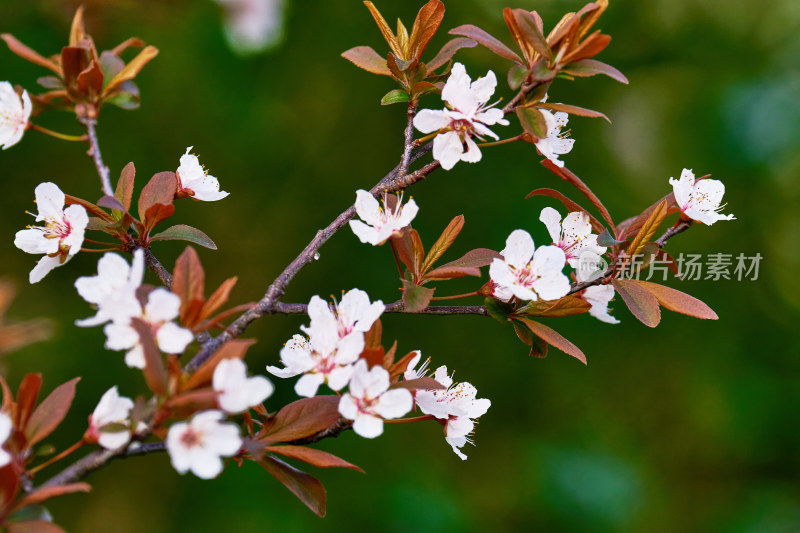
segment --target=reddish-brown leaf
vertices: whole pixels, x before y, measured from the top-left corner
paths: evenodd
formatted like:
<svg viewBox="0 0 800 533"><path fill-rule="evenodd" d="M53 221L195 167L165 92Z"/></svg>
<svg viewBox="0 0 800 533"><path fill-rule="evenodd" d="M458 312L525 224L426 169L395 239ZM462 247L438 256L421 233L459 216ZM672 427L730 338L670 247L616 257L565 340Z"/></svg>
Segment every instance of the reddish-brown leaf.
<svg viewBox="0 0 800 533"><path fill-rule="evenodd" d="M179 394L169 399L168 404L170 408L191 408L192 411L214 408L217 402L218 393L210 388L199 389Z"/></svg>
<svg viewBox="0 0 800 533"><path fill-rule="evenodd" d="M591 58L598 54L607 47L611 40L609 35L602 34L599 29L589 36L577 47L564 57L562 62L567 64Z"/></svg>
<svg viewBox="0 0 800 533"><path fill-rule="evenodd" d="M548 344L540 338L532 333L532 331L523 323L517 320L511 319L516 334L521 341L530 347L529 356L540 358L546 357Z"/></svg>
<svg viewBox="0 0 800 533"><path fill-rule="evenodd" d="M658 302L654 295L645 289L634 280L620 279L613 279L612 283L615 289L635 317L648 327L656 327L660 321L661 315Z"/></svg>
<svg viewBox="0 0 800 533"><path fill-rule="evenodd" d="M322 484L315 478L270 455L265 455L256 461L271 475L284 485L318 516L324 517L326 513L326 493Z"/></svg>
<svg viewBox="0 0 800 533"><path fill-rule="evenodd" d="M420 59L430 41L433 37L441 24L445 10L444 4L439 0L431 0L420 9L414 22L408 44L409 52L410 50L409 59Z"/></svg>
<svg viewBox="0 0 800 533"><path fill-rule="evenodd" d="M60 77L63 75L60 67L57 62L42 56L30 48L23 44L10 34L3 32L0 36L7 44L11 52L28 61L51 70Z"/></svg>
<svg viewBox="0 0 800 533"><path fill-rule="evenodd" d="M574 357L586 365L587 363L586 357L582 351L571 342L552 329L542 324L525 318L517 317L516 319L525 324L531 331L535 335L543 340L547 343Z"/></svg>
<svg viewBox="0 0 800 533"><path fill-rule="evenodd" d="M365 1L364 3L369 10L379 29L394 55L400 58L404 57L403 51L400 47L396 37L383 17L371 1Z"/></svg>
<svg viewBox="0 0 800 533"><path fill-rule="evenodd" d="M591 304L582 298L569 295L555 301L548 301L542 300L532 301L516 311L514 315L543 316L560 317L581 314L586 312L591 308Z"/></svg>
<svg viewBox="0 0 800 533"><path fill-rule="evenodd" d="M34 521L12 522L5 524L7 528L8 533L66 533L62 528L53 523L41 520L32 520Z"/></svg>
<svg viewBox="0 0 800 533"><path fill-rule="evenodd" d="M651 216L654 211L665 201L668 207L675 203L674 192L671 192L650 206L639 215L625 220L617 228L616 236L622 240L627 240L638 232L644 224Z"/></svg>
<svg viewBox="0 0 800 533"><path fill-rule="evenodd" d="M17 404L17 410L18 416L16 426L23 429L27 424L35 405L41 388L42 380L41 374L37 373L29 373L23 379L18 389L16 398Z"/></svg>
<svg viewBox="0 0 800 533"><path fill-rule="evenodd" d="M91 486L87 483L79 482L69 484L50 487L46 487L38 489L21 499L15 506L19 508L30 505L39 504L51 498L66 494L78 492L91 492Z"/></svg>
<svg viewBox="0 0 800 533"><path fill-rule="evenodd" d="M400 235L391 236L391 242L394 246L400 260L412 274L416 278L415 269L414 250L411 235L411 229L408 227L403 229Z"/></svg>
<svg viewBox="0 0 800 533"><path fill-rule="evenodd" d="M598 111L571 105L559 103L538 103L537 107L543 108L555 111L562 111L573 115L577 115L592 118L602 118L611 123L610 119L604 114Z"/></svg>
<svg viewBox="0 0 800 533"><path fill-rule="evenodd" d="M505 8L503 13L505 21L514 38L520 47L526 60L528 67L532 66L535 60L537 54L543 56L549 60L553 57L552 52L538 26L536 18L529 12L523 9L517 9Z"/></svg>
<svg viewBox="0 0 800 533"><path fill-rule="evenodd" d="M175 211L175 206L172 204L166 204L156 203L147 209L143 222L147 231L151 230L161 222L171 217Z"/></svg>
<svg viewBox="0 0 800 533"><path fill-rule="evenodd" d="M429 73L434 71L447 63L454 55L457 51L463 48L472 48L477 46L477 42L472 39L465 37L459 37L451 40L444 45L432 60L429 61L426 65Z"/></svg>
<svg viewBox="0 0 800 533"><path fill-rule="evenodd" d="M78 377L67 382L54 389L41 403L32 414L29 421L24 427L29 447L45 438L56 429L63 420L71 406L75 393L77 382L82 378Z"/></svg>
<svg viewBox="0 0 800 533"><path fill-rule="evenodd" d="M95 101L102 90L103 84L103 74L100 65L96 60L92 60L89 66L78 75L76 81L78 90L82 93L87 95L91 101Z"/></svg>
<svg viewBox="0 0 800 533"><path fill-rule="evenodd" d="M470 251L460 258L445 264L437 268L436 270L440 270L454 268L478 268L490 265L495 258L502 258L502 256L497 252L493 250L484 248L477 248Z"/></svg>
<svg viewBox="0 0 800 533"><path fill-rule="evenodd" d="M104 96L112 95L115 91L121 88L125 81L131 80L136 77L142 68L159 53L158 49L153 46L147 46L116 75L106 86L103 92Z"/></svg>
<svg viewBox="0 0 800 533"><path fill-rule="evenodd" d="M224 281L205 302L200 313L200 320L203 320L209 317L228 301L230 293L233 288L236 284L238 279L237 277L231 277Z"/></svg>
<svg viewBox="0 0 800 533"><path fill-rule="evenodd" d="M423 377L414 379L399 381L390 386L390 389L404 388L410 390L433 390L446 389L446 387L431 377Z"/></svg>
<svg viewBox="0 0 800 533"><path fill-rule="evenodd" d="M603 74L610 77L615 80L628 85L629 82L625 75L611 65L592 59L583 59L569 64L562 68L560 72L570 75L580 77L589 77L599 74Z"/></svg>
<svg viewBox="0 0 800 533"><path fill-rule="evenodd" d="M644 247L649 243L666 216L667 212L667 201L665 200L659 203L642 225L641 229L639 230L626 251L628 257L634 257L643 251Z"/></svg>
<svg viewBox="0 0 800 533"><path fill-rule="evenodd" d="M552 172L566 181L575 187L590 200L590 201L600 212L602 216L614 233L616 233L616 227L607 209L599 199L583 181L566 167L559 167L547 158L541 163Z"/></svg>
<svg viewBox="0 0 800 533"><path fill-rule="evenodd" d="M592 215L584 208L558 191L548 188L541 188L533 191L526 196L526 199L529 198L540 195L547 196L558 200L570 211L578 211L586 213L588 216L593 229L599 233L605 232L605 227Z"/></svg>
<svg viewBox="0 0 800 533"><path fill-rule="evenodd" d="M386 59L380 56L375 50L368 46L358 46L344 52L340 55L358 67L374 74L392 76L387 64Z"/></svg>
<svg viewBox="0 0 800 533"><path fill-rule="evenodd" d="M155 174L151 178L141 191L138 202L138 213L140 218L144 223L147 211L150 207L157 204L171 205L178 185L177 177L174 172L168 171Z"/></svg>
<svg viewBox="0 0 800 533"><path fill-rule="evenodd" d="M120 202L124 206L125 210L129 210L131 205L134 187L135 171L135 167L133 162L129 162L123 169L116 187L115 196Z"/></svg>
<svg viewBox="0 0 800 533"><path fill-rule="evenodd" d="M420 271L423 274L432 267L435 262L446 252L453 243L463 228L464 224L464 218L462 214L454 217L433 245L425 258Z"/></svg>
<svg viewBox="0 0 800 533"><path fill-rule="evenodd" d="M526 64L517 54L500 41L485 31L473 25L467 24L451 29L448 33L452 35L458 35L470 38L487 48L499 56L521 64Z"/></svg>
<svg viewBox="0 0 800 533"><path fill-rule="evenodd" d="M187 323L187 311L192 301L197 300L204 303L204 287L205 279L204 270L196 251L188 245L176 261L175 267L173 273L173 279L172 292L179 296L181 300L180 317L183 324Z"/></svg>
<svg viewBox="0 0 800 533"><path fill-rule="evenodd" d="M451 267L443 266L430 271L424 275L424 280L446 280L468 276L481 277L480 269L475 267Z"/></svg>
<svg viewBox="0 0 800 533"><path fill-rule="evenodd" d="M364 334L365 346L367 348L376 348L382 346L381 340L382 334L382 324L379 318L372 325L368 331Z"/></svg>
<svg viewBox="0 0 800 533"><path fill-rule="evenodd" d="M242 359L245 355L250 346L256 343L256 339L234 339L226 342L212 357L207 360L199 367L197 371L188 378L181 388L181 390L190 390L211 382L215 368L220 361L224 359Z"/></svg>
<svg viewBox="0 0 800 533"><path fill-rule="evenodd" d="M682 292L666 286L650 282L637 280L629 280L641 286L655 297L660 305L672 311L703 319L708 319L717 320L718 316L709 306L700 300Z"/></svg>
<svg viewBox="0 0 800 533"><path fill-rule="evenodd" d="M392 383L396 382L400 375L402 375L407 369L410 362L418 353L417 351L412 351L404 356L399 360L387 368L390 374L390 380ZM394 349L396 346L396 341L393 347Z"/></svg>
<svg viewBox="0 0 800 533"><path fill-rule="evenodd" d="M265 451L279 454L292 459L296 459L320 468L324 468L339 467L352 469L364 473L361 468L346 461L330 453L320 450L303 446L289 445L284 445L280 446L270 446L265 448Z"/></svg>
<svg viewBox="0 0 800 533"><path fill-rule="evenodd" d="M285 406L273 417L267 420L258 436L258 440L268 443L290 442L313 435L333 425L340 417L338 410L339 397L335 395L322 395L298 400Z"/></svg>
<svg viewBox="0 0 800 533"><path fill-rule="evenodd" d="M69 206L75 204L80 205L86 209L86 211L98 217L107 222L116 222L111 215L106 212L96 205L82 199L69 195L65 195L65 205Z"/></svg>
<svg viewBox="0 0 800 533"><path fill-rule="evenodd" d="M131 318L131 325L137 332L143 352L145 361L144 377L149 388L157 395L164 396L167 392L168 375L162 358L150 328L149 324L138 318Z"/></svg>

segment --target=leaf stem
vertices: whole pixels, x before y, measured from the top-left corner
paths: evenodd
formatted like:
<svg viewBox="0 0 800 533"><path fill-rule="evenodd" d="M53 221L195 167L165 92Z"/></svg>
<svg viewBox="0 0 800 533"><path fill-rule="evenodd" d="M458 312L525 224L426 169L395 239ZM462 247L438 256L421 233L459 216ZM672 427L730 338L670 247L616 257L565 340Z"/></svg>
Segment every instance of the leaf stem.
<svg viewBox="0 0 800 533"><path fill-rule="evenodd" d="M520 135L510 138L492 142L478 144L478 147L483 148L497 146L517 141L523 138L524 133Z"/></svg>
<svg viewBox="0 0 800 533"><path fill-rule="evenodd" d="M83 438L77 442L57 455L53 457L41 464L29 470L27 474L32 475L50 465L69 455L78 449L85 444Z"/></svg>
<svg viewBox="0 0 800 533"><path fill-rule="evenodd" d="M87 135L74 135L64 134L51 130L30 122L28 126L29 128L61 140L75 142L84 142L88 141Z"/></svg>
<svg viewBox="0 0 800 533"><path fill-rule="evenodd" d="M476 296L480 294L478 290L473 292L467 293L449 296L433 297L430 299L433 301L450 300L469 297Z"/></svg>

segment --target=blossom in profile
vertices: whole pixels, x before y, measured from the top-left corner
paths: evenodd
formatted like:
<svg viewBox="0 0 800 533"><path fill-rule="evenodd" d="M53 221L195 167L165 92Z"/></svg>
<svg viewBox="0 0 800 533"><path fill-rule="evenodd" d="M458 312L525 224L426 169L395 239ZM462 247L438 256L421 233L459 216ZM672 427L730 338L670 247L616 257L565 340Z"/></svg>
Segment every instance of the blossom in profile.
<svg viewBox="0 0 800 533"><path fill-rule="evenodd" d="M735 220L734 214L723 215L719 212L723 209L724 205L720 205L725 191L725 186L721 181L712 179L695 180L695 176L691 169L684 169L679 180L670 178L670 183L673 187L676 202L682 213L689 218L707 225L711 225L719 220Z"/></svg>
<svg viewBox="0 0 800 533"><path fill-rule="evenodd" d="M621 322L609 314L608 304L615 295L615 291L612 285L595 285L586 288L581 295L582 298L591 304L590 315L604 322L612 324L617 324Z"/></svg>
<svg viewBox="0 0 800 533"><path fill-rule="evenodd" d="M196 414L187 422L179 422L172 425L169 429L166 440L166 447L173 466L179 473L183 474L190 471L202 479L211 479L220 474L223 468L222 457L234 456L242 446L242 441L239 429L235 424L224 422L224 415L221 411L209 410Z"/></svg>
<svg viewBox="0 0 800 533"><path fill-rule="evenodd" d="M423 109L415 117L412 124L423 133L440 132L433 140L433 156L445 170L452 169L459 160L473 163L480 161L482 154L473 137L481 138L486 137L499 138L488 126L510 124L503 117L503 111L486 104L494 93L497 83L495 75L490 69L487 75L472 82L463 64L455 63L452 68L451 73L442 91L442 98L448 105L448 109L438 110ZM467 150L463 151L466 143Z"/></svg>
<svg viewBox="0 0 800 533"><path fill-rule="evenodd" d="M384 311L385 307L381 300L370 302L367 292L357 289L352 289L343 295L340 302L331 309L327 302L318 296L312 296L308 306L308 314L311 320L311 324L333 321L340 339L352 334L360 335L367 332Z"/></svg>
<svg viewBox="0 0 800 533"><path fill-rule="evenodd" d="M38 210L35 222L44 222L44 226L31 226L16 233L14 245L26 253L44 255L30 273L29 278L30 283L36 283L53 269L65 263L81 249L84 237L84 233L89 221L86 210L80 205L71 205L65 208L65 195L54 183L46 182L38 185L35 190L35 197Z"/></svg>
<svg viewBox="0 0 800 533"><path fill-rule="evenodd" d="M104 329L107 338L106 347L111 350L128 350L125 357L125 362L129 367L140 368L145 368L145 359L138 332L134 328L131 323L131 318L139 318L149 325L154 336L159 349L165 353L178 354L182 353L195 337L190 330L178 326L173 320L179 316L180 304L180 298L173 293L163 288L157 288L150 293L146 305L142 309L140 305L139 314L133 317L126 315L114 318Z"/></svg>
<svg viewBox="0 0 800 533"><path fill-rule="evenodd" d="M76 321L76 325L83 327L96 326L112 320L125 322L127 318L141 315L141 305L135 295L143 280L144 272L144 254L142 249L134 251L132 264L128 265L127 261L119 255L114 253L106 253L98 262L97 275L80 277L75 281L75 286L80 296L88 302L96 306L98 312L92 317Z"/></svg>
<svg viewBox="0 0 800 533"><path fill-rule="evenodd" d="M200 164L198 157L189 153L193 147L188 147L185 154L180 159L180 164L176 172L178 183L178 194L191 197L197 200L208 201L217 201L226 197L230 194L224 191L220 191L220 185L218 179L208 174L207 170Z"/></svg>
<svg viewBox="0 0 800 533"><path fill-rule="evenodd" d="M22 96L18 95L11 83L3 80L0 84L0 147L6 149L18 143L21 139L26 129L32 110L32 104L27 91L23 91Z"/></svg>
<svg viewBox="0 0 800 533"><path fill-rule="evenodd" d="M384 197L382 206L368 191L358 189L355 205L356 212L362 220L349 220L349 226L361 242L376 245L381 244L394 235L399 234L401 230L409 225L415 217L419 209L412 197L404 207L402 203L402 196L399 196L393 208L387 207L387 198Z"/></svg>
<svg viewBox="0 0 800 533"><path fill-rule="evenodd" d="M467 443L474 444L469 436L474 432L475 419L485 414L491 405L491 401L485 398L477 399L477 389L468 382L455 383L447 371L446 366L439 366L432 377L446 389L432 390L416 390L414 397L415 403L422 412L433 416L441 421L445 427L445 437L455 453L464 461L467 457L460 449ZM415 358L412 362L415 366L419 360Z"/></svg>
<svg viewBox="0 0 800 533"><path fill-rule="evenodd" d="M513 231L507 239L505 249L500 252L504 259L495 258L490 266L490 277L495 284L494 295L502 301L508 301L514 296L522 300L556 300L568 294L570 289L569 279L562 272L566 262L566 256L563 250L556 246L542 246L536 249L532 238L528 232L519 229Z"/></svg>
<svg viewBox="0 0 800 533"><path fill-rule="evenodd" d="M133 400L119 395L117 387L115 385L103 395L95 409L89 418L89 428L87 432L87 440L96 442L108 450L116 450L129 443L131 435L129 415L134 405Z"/></svg>
<svg viewBox="0 0 800 533"><path fill-rule="evenodd" d="M411 393L406 389L401 388L389 390L390 378L388 371L381 366L374 366L368 370L365 359L360 359L354 366L354 372L349 384L348 392L342 395L339 404L339 412L343 417L353 421L353 430L359 435L366 438L375 438L383 433L383 419L399 418L408 413L413 407L413 399Z"/></svg>
<svg viewBox="0 0 800 533"><path fill-rule="evenodd" d="M274 392L274 386L266 377L260 376L247 377L247 366L241 359L224 359L217 364L214 372L212 382L213 389L218 393L218 403L223 410L233 414L245 411L252 407L260 404Z"/></svg>
<svg viewBox="0 0 800 533"><path fill-rule="evenodd" d="M568 115L564 112L559 112L553 113L546 109L538 109L544 117L547 128L547 136L538 140L535 145L541 154L551 160L557 167L564 167L564 162L558 159L559 156L570 152L574 144L575 140L567 137L568 132L561 132L562 128L565 127L568 121Z"/></svg>
<svg viewBox="0 0 800 533"><path fill-rule="evenodd" d="M10 437L13 432L13 423L11 418L7 413L0 411L0 467L4 467L11 462L12 456L3 446Z"/></svg>
<svg viewBox="0 0 800 533"><path fill-rule="evenodd" d="M596 262L600 263L600 256L605 253L607 249L597 244L597 235L592 233L592 229L588 214L581 211L571 212L562 220L558 211L550 207L545 207L542 211L539 218L545 225L555 246L559 247L564 251L567 263L574 268L578 268L581 255L591 252L597 256Z"/></svg>

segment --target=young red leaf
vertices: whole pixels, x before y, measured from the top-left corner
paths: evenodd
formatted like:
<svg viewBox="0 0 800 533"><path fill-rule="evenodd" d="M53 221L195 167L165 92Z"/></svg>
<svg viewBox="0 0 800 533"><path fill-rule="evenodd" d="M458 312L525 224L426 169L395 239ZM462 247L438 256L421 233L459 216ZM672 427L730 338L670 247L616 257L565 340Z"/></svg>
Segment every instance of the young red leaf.
<svg viewBox="0 0 800 533"><path fill-rule="evenodd" d="M414 247L411 235L411 229L407 227L403 229L400 235L395 235L390 238L391 242L394 246L399 259L412 274L415 279L419 279L415 271Z"/></svg>
<svg viewBox="0 0 800 533"><path fill-rule="evenodd" d="M200 320L203 320L209 317L228 301L230 293L233 288L236 284L238 279L237 277L231 277L224 281L208 299L203 306L199 316Z"/></svg>
<svg viewBox="0 0 800 533"><path fill-rule="evenodd" d="M116 222L111 215L106 212L96 205L82 199L69 195L65 195L65 205L67 206L75 204L80 205L86 209L86 211L98 217L107 222Z"/></svg>
<svg viewBox="0 0 800 533"><path fill-rule="evenodd" d="M380 56L375 50L368 46L358 46L346 51L340 55L358 67L374 74L392 76L387 64L386 59Z"/></svg>
<svg viewBox="0 0 800 533"><path fill-rule="evenodd" d="M593 59L583 59L566 65L561 70L562 73L580 77L589 77L599 74L603 74L610 77L615 80L628 85L629 82L625 75L615 68L610 65L604 63Z"/></svg>
<svg viewBox="0 0 800 533"><path fill-rule="evenodd" d="M87 492L91 491L91 486L87 483L80 482L62 485L40 488L29 494L20 500L16 505L18 509L30 505L39 504L51 498L66 494L78 492Z"/></svg>
<svg viewBox="0 0 800 533"><path fill-rule="evenodd" d="M423 279L428 280L446 280L468 276L481 277L480 269L475 267L451 267L443 266L432 270L425 274Z"/></svg>
<svg viewBox="0 0 800 533"><path fill-rule="evenodd" d="M545 57L548 61L552 60L553 54L544 37L539 27L538 22L534 16L529 12L523 9L517 9L505 8L503 13L506 24L523 52L528 66L532 66L537 54Z"/></svg>
<svg viewBox="0 0 800 533"><path fill-rule="evenodd" d="M158 49L153 46L147 46L116 75L106 86L103 92L104 96L110 95L122 86L125 81L131 80L136 77L140 70L159 53Z"/></svg>
<svg viewBox="0 0 800 533"><path fill-rule="evenodd" d="M228 341L210 358L203 363L194 374L191 375L183 384L180 390L188 390L193 389L211 382L214 371L218 363L224 359L243 359L250 346L256 343L256 339L233 339Z"/></svg>
<svg viewBox="0 0 800 533"><path fill-rule="evenodd" d="M451 29L448 33L452 35L458 35L470 38L482 45L501 57L505 58L520 64L525 63L517 54L500 41L485 31L473 25L467 24Z"/></svg>
<svg viewBox="0 0 800 533"><path fill-rule="evenodd" d="M541 163L552 172L566 181L575 187L590 200L590 201L600 212L602 216L612 230L616 233L616 229L613 221L607 209L599 199L583 181L566 167L559 167L547 158Z"/></svg>
<svg viewBox="0 0 800 533"><path fill-rule="evenodd" d="M446 387L431 377L423 377L414 379L399 381L390 386L390 389L404 388L410 390L434 390L445 389Z"/></svg>
<svg viewBox="0 0 800 533"><path fill-rule="evenodd" d="M638 232L644 224L651 216L654 211L665 201L668 207L675 203L674 193L671 192L650 206L639 215L625 220L617 227L616 235L623 240L627 240Z"/></svg>
<svg viewBox="0 0 800 533"><path fill-rule="evenodd" d="M586 213L588 216L593 229L599 233L605 232L605 227L592 215L587 210L558 191L548 188L541 188L533 191L526 196L526 199L529 198L540 195L551 197L558 200L570 211L580 211Z"/></svg>
<svg viewBox="0 0 800 533"><path fill-rule="evenodd" d="M177 259L173 273L173 279L172 292L181 297L181 304L180 315L182 323L187 323L187 311L192 302L196 300L202 303L205 301L204 294L204 271L199 258L195 250L191 247L187 246L184 251Z"/></svg>
<svg viewBox="0 0 800 533"><path fill-rule="evenodd" d="M520 321L531 330L532 333L554 347L574 357L586 365L587 363L586 357L580 349L554 330L540 323L524 318L515 318Z"/></svg>
<svg viewBox="0 0 800 533"><path fill-rule="evenodd" d="M42 380L41 374L35 373L29 373L23 379L17 391L17 411L18 417L15 425L20 428L24 428L27 424L35 405L41 388Z"/></svg>
<svg viewBox="0 0 800 533"><path fill-rule="evenodd" d="M581 43L568 54L564 56L562 61L567 64L578 61L591 58L598 54L607 47L611 40L611 36L602 34L599 29L592 34L584 39Z"/></svg>
<svg viewBox="0 0 800 533"><path fill-rule="evenodd" d="M298 400L283 407L275 416L267 419L257 439L268 444L293 441L311 436L332 426L340 417L338 410L339 397L335 395L322 395Z"/></svg>
<svg viewBox="0 0 800 533"><path fill-rule="evenodd" d="M390 365L387 369L390 375L390 380L392 383L396 382L400 375L402 375L408 368L409 362L419 353L416 351L412 351L404 356L396 362ZM396 347L396 341L391 350L393 356L394 352L393 351Z"/></svg>
<svg viewBox="0 0 800 533"><path fill-rule="evenodd" d="M53 390L34 411L25 427L25 434L28 441L28 446L32 446L46 437L55 430L65 417L71 405L74 398L76 385L80 378L74 378Z"/></svg>
<svg viewBox="0 0 800 533"><path fill-rule="evenodd" d="M464 218L462 214L454 217L431 248L420 269L420 273L423 274L432 267L435 262L440 258L453 243L463 228L464 224Z"/></svg>
<svg viewBox="0 0 800 533"><path fill-rule="evenodd" d="M287 445L266 447L265 451L279 454L292 459L296 459L320 468L326 468L337 467L348 468L363 473L365 473L361 468L346 461L330 453L320 450L303 446Z"/></svg>
<svg viewBox="0 0 800 533"><path fill-rule="evenodd" d="M369 10L379 29L390 48L391 52L397 57L401 58L404 57L403 51L400 47L396 37L388 25L383 17L371 1L365 1L364 3Z"/></svg>
<svg viewBox="0 0 800 533"><path fill-rule="evenodd" d="M660 321L661 317L658 301L653 294L646 290L634 280L618 279L613 279L612 284L627 306L634 316L647 326L653 328L657 326Z"/></svg>
<svg viewBox="0 0 800 533"><path fill-rule="evenodd" d="M592 118L602 118L611 123L610 119L604 114L598 111L571 105L559 103L538 103L537 107L543 108L555 111L562 111L573 115L577 115Z"/></svg>
<svg viewBox="0 0 800 533"><path fill-rule="evenodd" d="M459 37L451 40L444 45L432 60L425 64L429 73L434 71L447 63L454 55L457 51L463 48L474 48L478 43L472 39L465 37Z"/></svg>
<svg viewBox="0 0 800 533"><path fill-rule="evenodd" d="M566 296L558 300L554 301L539 300L530 302L519 309L514 313L515 315L560 317L581 314L589 311L591 304L582 298L571 296Z"/></svg>
<svg viewBox="0 0 800 533"><path fill-rule="evenodd" d="M78 75L76 81L78 90L82 93L88 96L90 101L95 101L102 90L103 86L103 76L101 68L99 64L96 60L92 60L88 67Z"/></svg>
<svg viewBox="0 0 800 533"><path fill-rule="evenodd" d="M462 257L439 267L435 270L440 270L452 268L478 268L490 265L495 258L502 258L502 256L497 252L493 250L484 248L478 248L469 251Z"/></svg>
<svg viewBox="0 0 800 533"><path fill-rule="evenodd" d="M184 224L172 226L161 232L150 237L151 241L179 240L193 243L213 250L217 249L216 245L205 233L198 229ZM174 210L174 206L170 206Z"/></svg>
<svg viewBox="0 0 800 533"><path fill-rule="evenodd" d="M61 78L63 72L57 62L42 56L30 48L23 44L10 34L4 32L0 37L5 41L11 52L28 61L51 70Z"/></svg>
<svg viewBox="0 0 800 533"><path fill-rule="evenodd" d="M177 177L174 172L168 171L158 173L152 176L141 192L138 201L138 212L140 220L145 221L147 210L152 206L156 204L171 205L178 185Z"/></svg>
<svg viewBox="0 0 800 533"><path fill-rule="evenodd" d="M114 209L120 211L125 211L123 204L114 196L105 195L99 199L97 203L98 207L104 207L110 209Z"/></svg>
<svg viewBox="0 0 800 533"><path fill-rule="evenodd" d="M409 312L417 312L427 307L431 300L435 289L417 285L405 279L402 279L403 289L402 301L403 301L405 310Z"/></svg>
<svg viewBox="0 0 800 533"><path fill-rule="evenodd" d="M166 204L156 203L148 208L145 214L145 218L141 221L145 224L146 231L150 231L161 222L171 217L175 211L175 206L172 204Z"/></svg>
<svg viewBox="0 0 800 533"><path fill-rule="evenodd" d="M324 517L326 513L326 493L322 484L315 478L306 473L299 470L270 455L265 455L256 461L271 475L284 485L318 516Z"/></svg>
<svg viewBox="0 0 800 533"><path fill-rule="evenodd" d="M703 319L708 319L717 320L718 316L710 307L700 300L682 292L663 285L645 281L635 280L629 280L634 282L652 294L657 300L660 305L672 311Z"/></svg>
<svg viewBox="0 0 800 533"><path fill-rule="evenodd" d="M123 206L125 210L129 210L131 205L134 187L135 175L135 167L132 161L125 166L121 172L120 177L115 190L115 196Z"/></svg>
<svg viewBox="0 0 800 533"><path fill-rule="evenodd" d="M152 333L149 324L138 318L131 318L131 326L137 331L144 356L145 362L144 376L148 386L156 395L165 396L167 392L168 375L163 360Z"/></svg>
<svg viewBox="0 0 800 533"><path fill-rule="evenodd" d="M649 243L666 216L667 212L667 201L665 200L656 206L635 236L628 248L626 252L629 257L634 257L642 251L647 243Z"/></svg>
<svg viewBox="0 0 800 533"><path fill-rule="evenodd" d="M419 60L441 24L445 10L444 4L439 0L431 0L422 7L418 13L412 28L412 32L408 41L409 54L408 58Z"/></svg>

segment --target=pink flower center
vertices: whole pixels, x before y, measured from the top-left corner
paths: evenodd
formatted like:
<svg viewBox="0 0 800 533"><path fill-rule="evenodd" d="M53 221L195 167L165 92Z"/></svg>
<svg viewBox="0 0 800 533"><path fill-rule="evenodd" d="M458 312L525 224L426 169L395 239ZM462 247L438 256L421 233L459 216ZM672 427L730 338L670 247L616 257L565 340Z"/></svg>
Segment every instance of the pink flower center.
<svg viewBox="0 0 800 533"><path fill-rule="evenodd" d="M514 267L510 267L513 269L518 281L518 284L524 287L528 288L532 286L539 276L532 272L531 266L529 262L524 268L520 269L514 269Z"/></svg>
<svg viewBox="0 0 800 533"><path fill-rule="evenodd" d="M197 432L191 429L187 429L183 434L180 439L181 443L187 448L191 448L195 446L199 446L201 442L201 435Z"/></svg>

